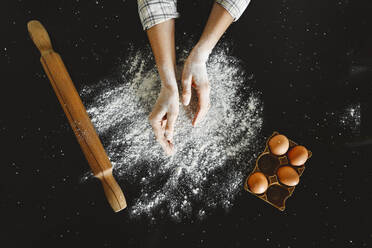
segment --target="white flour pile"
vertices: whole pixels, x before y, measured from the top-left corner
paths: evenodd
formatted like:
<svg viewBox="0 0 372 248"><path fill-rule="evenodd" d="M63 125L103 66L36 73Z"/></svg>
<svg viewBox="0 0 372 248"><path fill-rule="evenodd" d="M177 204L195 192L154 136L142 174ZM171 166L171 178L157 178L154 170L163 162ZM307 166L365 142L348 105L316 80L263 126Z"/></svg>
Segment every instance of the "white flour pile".
<svg viewBox="0 0 372 248"><path fill-rule="evenodd" d="M260 131L262 124L262 103L258 93L251 88L253 78L244 74L240 62L227 54L227 50L221 48L214 51L208 62L208 72L211 85L211 107L206 119L194 129L191 124L191 119L194 114L193 107L184 108L180 103L180 112L176 127L174 142L177 150L173 157L166 157L161 148L156 142L147 118L160 90L160 83L153 58L150 50L133 52L120 68L118 74L109 79L103 80L94 86L84 88L81 94L87 106L87 110L102 140L114 168L115 175L121 182L127 195L131 216L147 216L154 219L158 216L170 216L176 220L197 216L202 218L217 206L227 209L233 204L234 199L243 189L243 181L254 164L254 158L262 149L262 137ZM185 51L182 56L181 66L186 56ZM195 98L192 103L195 107Z"/></svg>

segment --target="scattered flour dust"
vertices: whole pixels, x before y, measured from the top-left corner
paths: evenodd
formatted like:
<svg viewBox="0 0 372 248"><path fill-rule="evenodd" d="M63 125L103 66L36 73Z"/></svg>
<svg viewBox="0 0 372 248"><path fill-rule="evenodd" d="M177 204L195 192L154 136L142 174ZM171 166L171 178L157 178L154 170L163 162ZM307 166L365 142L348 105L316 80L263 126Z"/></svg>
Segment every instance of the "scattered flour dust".
<svg viewBox="0 0 372 248"><path fill-rule="evenodd" d="M361 104L359 103L353 103L355 104L351 104L346 108L344 109L343 113L341 113L339 122L344 129L348 128L349 129L355 134L359 134L360 133L361 119Z"/></svg>
<svg viewBox="0 0 372 248"><path fill-rule="evenodd" d="M132 217L146 216L154 220L158 217L170 216L175 220L197 217L202 219L214 209L220 207L227 210L231 207L237 195L243 191L243 182L254 163L254 159L259 152L260 146L263 107L259 92L252 88L253 76L246 75L239 60L229 55L227 49L219 48L210 55L207 66L211 89L211 107L205 120L196 127L192 127L191 120L195 111L196 99L193 97L191 107L183 107L180 102L180 113L177 121L174 141L177 152L171 157L165 156L160 146L156 142L147 118L157 98L160 88L160 82L154 61L150 50L134 51L113 76L81 90L81 95L87 106L88 113L99 134L114 168L115 176L121 183L129 201L129 212ZM179 73L187 54L185 50L181 55ZM88 173L82 181L89 178Z"/></svg>

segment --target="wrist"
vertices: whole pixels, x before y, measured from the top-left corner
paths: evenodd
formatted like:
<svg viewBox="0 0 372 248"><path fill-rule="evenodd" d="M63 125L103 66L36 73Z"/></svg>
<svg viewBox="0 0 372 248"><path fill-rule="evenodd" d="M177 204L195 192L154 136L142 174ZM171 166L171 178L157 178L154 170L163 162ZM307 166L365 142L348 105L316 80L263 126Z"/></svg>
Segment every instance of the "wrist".
<svg viewBox="0 0 372 248"><path fill-rule="evenodd" d="M162 81L162 87L163 87L173 94L176 93L178 94L178 86L176 81L169 82L167 81Z"/></svg>
<svg viewBox="0 0 372 248"><path fill-rule="evenodd" d="M158 66L158 70L161 81L163 87L165 87L170 90L179 92L178 91L177 81L176 79L175 70L170 66Z"/></svg>
<svg viewBox="0 0 372 248"><path fill-rule="evenodd" d="M198 61L205 63L206 63L213 48L213 47L208 46L206 43L199 41L195 46L192 51L194 55L195 60Z"/></svg>

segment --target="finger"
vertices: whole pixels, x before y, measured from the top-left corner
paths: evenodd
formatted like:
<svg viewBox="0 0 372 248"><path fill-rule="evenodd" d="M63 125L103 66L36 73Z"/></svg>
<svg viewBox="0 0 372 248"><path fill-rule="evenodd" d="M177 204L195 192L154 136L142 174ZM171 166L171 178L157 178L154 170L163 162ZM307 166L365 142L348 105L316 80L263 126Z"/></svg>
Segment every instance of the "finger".
<svg viewBox="0 0 372 248"><path fill-rule="evenodd" d="M164 116L161 121L161 125L162 129L165 129L167 121L167 114L165 115Z"/></svg>
<svg viewBox="0 0 372 248"><path fill-rule="evenodd" d="M172 155L174 152L174 148L173 144L169 143L166 138L165 135L165 130L163 126L162 128L162 123L164 123L163 117L159 117L162 115L165 116L165 113L155 114L152 113L149 117L149 120L154 132L156 140L157 140L159 144L160 144L167 155Z"/></svg>
<svg viewBox="0 0 372 248"><path fill-rule="evenodd" d="M189 70L190 69L184 68L182 75L182 86L183 90L182 97L182 101L183 105L187 106L190 102L191 96L191 89L192 75Z"/></svg>
<svg viewBox="0 0 372 248"><path fill-rule="evenodd" d="M158 123L153 123L152 126L156 139L158 142L160 144L167 155L172 155L174 151L174 145L167 140L164 134L165 134L165 131L163 127L162 129L160 122L156 122Z"/></svg>
<svg viewBox="0 0 372 248"><path fill-rule="evenodd" d="M209 109L210 105L210 87L208 83L206 83L201 85L204 85L196 89L198 96L198 108L192 124L195 126L200 122L203 120Z"/></svg>
<svg viewBox="0 0 372 248"><path fill-rule="evenodd" d="M168 113L167 118L167 123L165 129L165 136L169 142L170 140L171 144L173 142L174 128L178 115L178 111L176 112L174 112Z"/></svg>
<svg viewBox="0 0 372 248"><path fill-rule="evenodd" d="M164 130L162 127L164 118L162 117L165 116L165 110L164 113L158 112L153 111L150 115L149 117L149 121L153 129L156 139L160 139L163 135L164 137Z"/></svg>

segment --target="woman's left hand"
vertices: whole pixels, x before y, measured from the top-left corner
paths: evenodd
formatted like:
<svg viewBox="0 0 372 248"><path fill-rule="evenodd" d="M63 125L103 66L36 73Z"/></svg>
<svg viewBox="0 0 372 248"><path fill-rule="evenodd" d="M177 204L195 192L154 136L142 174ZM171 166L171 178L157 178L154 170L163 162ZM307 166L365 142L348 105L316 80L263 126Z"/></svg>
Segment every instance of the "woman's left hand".
<svg viewBox="0 0 372 248"><path fill-rule="evenodd" d="M182 89L183 87L182 100L183 104L186 106L190 103L191 95L191 87L194 87L197 93L198 99L198 106L197 111L192 122L192 125L195 126L205 117L209 109L210 105L210 85L208 79L206 64L207 60L208 60L209 52L205 51L197 46L195 46L185 62L183 71L182 76Z"/></svg>

